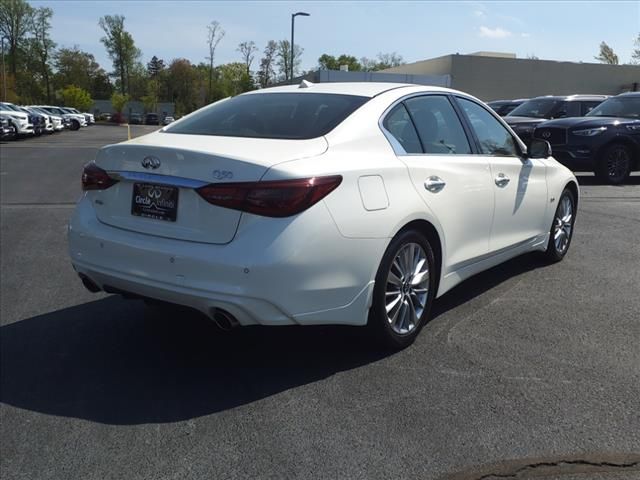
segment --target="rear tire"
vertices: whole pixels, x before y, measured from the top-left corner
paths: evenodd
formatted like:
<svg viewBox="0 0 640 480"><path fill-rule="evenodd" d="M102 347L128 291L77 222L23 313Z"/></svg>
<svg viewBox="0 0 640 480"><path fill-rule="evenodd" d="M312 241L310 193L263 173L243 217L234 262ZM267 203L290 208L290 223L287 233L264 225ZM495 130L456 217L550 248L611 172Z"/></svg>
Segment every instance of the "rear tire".
<svg viewBox="0 0 640 480"><path fill-rule="evenodd" d="M423 326L428 321L435 293L436 273L433 249L426 238L420 233L414 230L408 230L401 233L392 240L383 257L377 272L374 288L372 306L369 312L368 327L374 336L383 346L393 349L401 349L411 345Z"/></svg>
<svg viewBox="0 0 640 480"><path fill-rule="evenodd" d="M628 178L631 172L632 162L632 153L630 149L623 144L617 143L607 147L598 160L596 172L597 177L602 181L612 185L620 185Z"/></svg>
<svg viewBox="0 0 640 480"><path fill-rule="evenodd" d="M576 215L576 201L573 194L569 189L565 189L560 197L551 227L549 240L545 254L546 260L550 263L555 263L561 261L567 253L571 243Z"/></svg>

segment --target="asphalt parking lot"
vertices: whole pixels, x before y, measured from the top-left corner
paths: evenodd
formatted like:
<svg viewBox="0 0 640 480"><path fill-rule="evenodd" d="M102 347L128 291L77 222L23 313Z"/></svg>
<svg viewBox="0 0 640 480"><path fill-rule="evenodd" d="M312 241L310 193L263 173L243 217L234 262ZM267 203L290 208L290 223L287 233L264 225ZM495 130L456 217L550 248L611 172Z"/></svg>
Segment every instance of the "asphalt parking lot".
<svg viewBox="0 0 640 480"><path fill-rule="evenodd" d="M94 126L82 130L0 145L1 255L0 399L1 471L3 479L111 479L291 478L430 479L558 478L575 480L640 479L640 175L623 187L600 186L592 176L580 176L582 196L574 238L568 257L562 263L546 267L534 256L523 256L466 281L436 302L434 316L412 347L391 355L367 349L360 328L249 328L223 333L207 320L187 310L169 310L84 290L67 259L66 224L80 192L80 170L102 145L126 139L126 127ZM151 127L132 127L133 136L148 132Z"/></svg>

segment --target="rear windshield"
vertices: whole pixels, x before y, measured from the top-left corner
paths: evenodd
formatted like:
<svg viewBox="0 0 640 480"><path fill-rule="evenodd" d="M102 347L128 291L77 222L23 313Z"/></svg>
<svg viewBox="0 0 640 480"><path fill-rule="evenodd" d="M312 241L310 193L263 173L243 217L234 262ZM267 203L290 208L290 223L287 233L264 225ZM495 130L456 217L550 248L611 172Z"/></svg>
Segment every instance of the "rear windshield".
<svg viewBox="0 0 640 480"><path fill-rule="evenodd" d="M284 139L309 139L324 135L333 129L355 110L369 100L369 97L333 94L311 93L257 93L259 94L242 95L214 104L169 127L165 131L171 133L242 137Z"/></svg>
<svg viewBox="0 0 640 480"><path fill-rule="evenodd" d="M514 109L509 114L509 116L515 116L539 118L550 118L558 106L563 102L559 100L549 99L540 99L538 100L530 100L523 103Z"/></svg>

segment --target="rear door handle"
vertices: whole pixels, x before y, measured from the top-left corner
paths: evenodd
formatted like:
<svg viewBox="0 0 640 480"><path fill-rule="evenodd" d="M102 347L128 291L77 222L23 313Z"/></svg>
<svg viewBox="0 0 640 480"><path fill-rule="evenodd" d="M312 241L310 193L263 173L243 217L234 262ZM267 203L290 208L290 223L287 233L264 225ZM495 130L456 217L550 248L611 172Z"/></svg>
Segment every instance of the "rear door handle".
<svg viewBox="0 0 640 480"><path fill-rule="evenodd" d="M496 177L495 180L495 184L499 187L504 187L510 182L510 178L503 173L499 173Z"/></svg>
<svg viewBox="0 0 640 480"><path fill-rule="evenodd" d="M430 176L424 183L424 188L432 193L436 193L442 190L446 186L446 182L437 176Z"/></svg>

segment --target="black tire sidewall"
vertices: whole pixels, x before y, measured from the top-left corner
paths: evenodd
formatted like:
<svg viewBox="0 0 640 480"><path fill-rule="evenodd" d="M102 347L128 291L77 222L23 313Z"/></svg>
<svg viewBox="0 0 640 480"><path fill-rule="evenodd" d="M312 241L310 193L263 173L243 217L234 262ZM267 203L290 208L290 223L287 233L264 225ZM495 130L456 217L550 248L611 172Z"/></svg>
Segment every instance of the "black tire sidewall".
<svg viewBox="0 0 640 480"><path fill-rule="evenodd" d="M436 279L434 275L436 271L433 249L424 235L414 230L407 230L398 234L390 243L380 263L376 276L371 307L369 312L368 327L381 343L387 347L394 349L400 349L409 346L414 340L429 318L435 293ZM429 293L424 310L417 327L409 333L401 335L393 331L387 320L385 299L387 275L393 261L399 250L408 243L415 243L421 245L426 254L430 272L429 281Z"/></svg>

